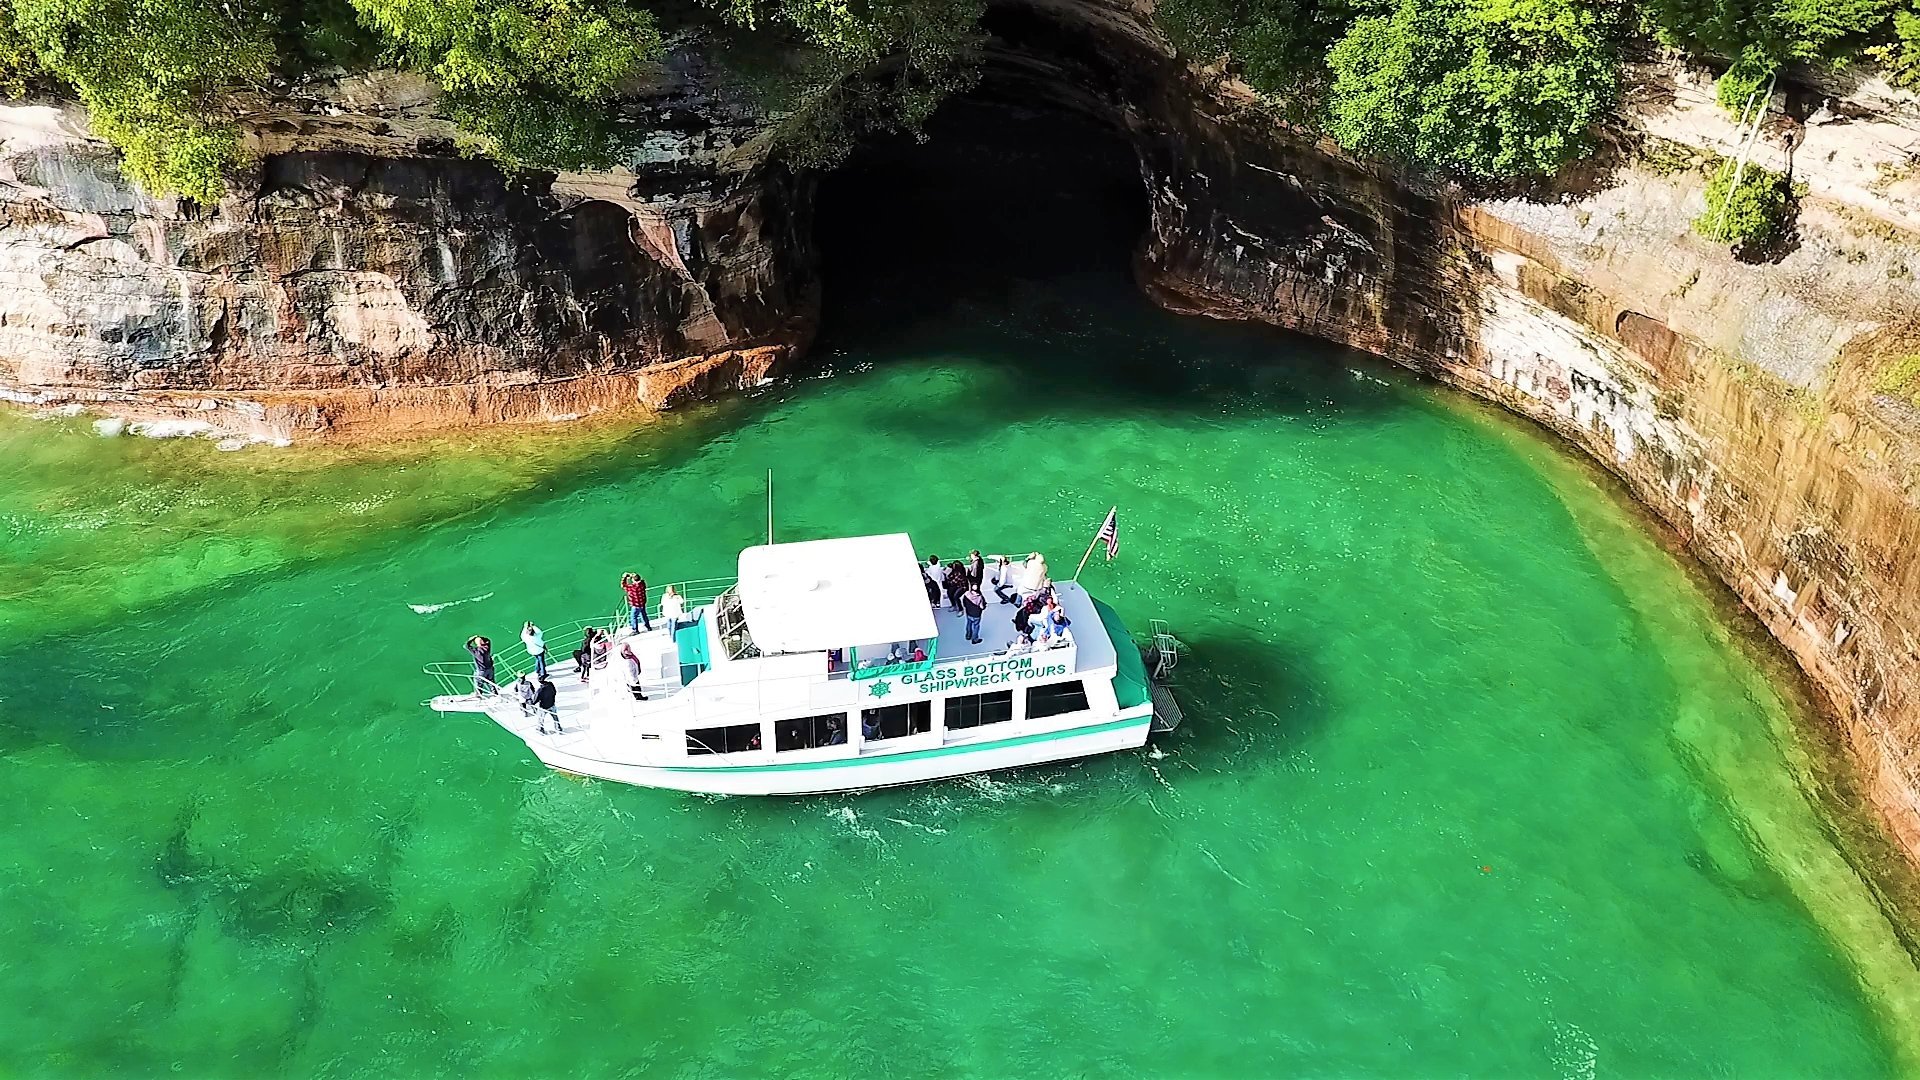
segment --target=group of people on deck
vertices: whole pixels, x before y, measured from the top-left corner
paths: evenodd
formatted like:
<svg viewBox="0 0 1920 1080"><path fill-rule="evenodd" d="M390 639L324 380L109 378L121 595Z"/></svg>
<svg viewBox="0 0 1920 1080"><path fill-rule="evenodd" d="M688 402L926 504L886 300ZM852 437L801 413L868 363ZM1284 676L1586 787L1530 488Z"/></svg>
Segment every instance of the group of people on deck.
<svg viewBox="0 0 1920 1080"><path fill-rule="evenodd" d="M612 631L588 625L573 656L580 683L589 684L593 670L606 667L610 656L618 655L625 669L627 687L635 700L647 700L641 687L642 665L632 639L644 629L650 632L653 628L648 606L647 582L637 573L626 573L620 582L628 608L628 634L617 640ZM530 621L525 623L520 637L534 669L516 679L513 685L524 716L539 716L539 732L545 735L550 720L556 733L562 732L557 705L557 690L548 672L548 649L542 629ZM476 697L502 692L496 680L496 663L490 639L477 635L467 640L466 648L473 660L473 692ZM686 599L670 584L660 598L659 613L671 635L677 632L686 616Z"/></svg>
<svg viewBox="0 0 1920 1080"><path fill-rule="evenodd" d="M1035 551L1016 565L1008 555L983 556L979 549L973 549L966 559L946 562L931 554L922 569L923 583L930 605L939 606L944 595L950 610L965 617L965 637L970 644L983 644L981 624L987 604L986 593L989 589L1001 605L1018 604L1012 623L1018 636L1008 645L1008 652L1024 652L1039 647L1069 645L1071 621L1060 606L1043 556Z"/></svg>

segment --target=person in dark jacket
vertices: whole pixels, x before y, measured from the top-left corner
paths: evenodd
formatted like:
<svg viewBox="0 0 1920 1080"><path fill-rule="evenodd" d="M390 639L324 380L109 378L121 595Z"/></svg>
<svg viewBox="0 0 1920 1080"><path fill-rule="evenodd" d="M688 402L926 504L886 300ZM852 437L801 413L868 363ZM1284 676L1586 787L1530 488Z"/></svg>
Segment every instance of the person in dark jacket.
<svg viewBox="0 0 1920 1080"><path fill-rule="evenodd" d="M495 663L489 638L476 635L466 641L466 648L473 660L473 694L477 697L493 693L497 690L495 679Z"/></svg>
<svg viewBox="0 0 1920 1080"><path fill-rule="evenodd" d="M1024 634L1032 633L1032 617L1036 610L1033 602L1029 600L1020 604L1013 616L1012 624L1016 632Z"/></svg>
<svg viewBox="0 0 1920 1080"><path fill-rule="evenodd" d="M543 735L548 734L545 726L547 719L551 718L554 728L554 733L564 733L557 711L557 688L543 673L536 676L535 697L535 705L540 710L539 723L539 733Z"/></svg>
<svg viewBox="0 0 1920 1080"><path fill-rule="evenodd" d="M961 610L961 597L968 587L968 579L964 567L957 563L951 565L944 584L950 610L957 613Z"/></svg>
<svg viewBox="0 0 1920 1080"><path fill-rule="evenodd" d="M984 613L985 600L977 585L969 583L960 599L966 620L965 626L967 639L970 643L977 644L984 643L981 634L981 620Z"/></svg>
<svg viewBox="0 0 1920 1080"><path fill-rule="evenodd" d="M940 588L936 581L923 568L922 572L923 586L931 606L938 606L940 599Z"/></svg>

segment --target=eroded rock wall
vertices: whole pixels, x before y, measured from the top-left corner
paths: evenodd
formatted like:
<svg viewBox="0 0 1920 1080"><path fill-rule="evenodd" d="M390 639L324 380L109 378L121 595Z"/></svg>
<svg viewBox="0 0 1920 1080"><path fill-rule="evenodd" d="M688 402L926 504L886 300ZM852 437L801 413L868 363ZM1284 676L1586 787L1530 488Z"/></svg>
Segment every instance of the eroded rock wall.
<svg viewBox="0 0 1920 1080"><path fill-rule="evenodd" d="M1825 692L1863 766L1867 790L1905 850L1920 863L1920 415L1874 392L1871 374L1891 358L1920 350L1920 237L1903 229L1910 207L1897 169L1874 206L1841 197L1859 193L1860 147L1827 193L1816 184L1803 206L1796 247L1773 264L1748 264L1690 234L1689 224L1704 204L1698 172L1622 166L1589 191L1538 198L1474 202L1416 190L1244 111L1229 95L1197 91L1139 116L1154 219L1139 262L1143 284L1172 308L1267 322L1377 352L1541 422L1615 472L1765 624Z"/></svg>
<svg viewBox="0 0 1920 1080"><path fill-rule="evenodd" d="M558 419L642 404L658 408L685 397L758 383L806 344L816 311L806 184L740 146L756 126L732 124L706 101L674 106L707 117L705 130L652 139L629 166L599 174L513 176L452 153L449 130L403 87L353 113L321 101L260 119L254 138L261 163L216 207L147 198L122 179L111 151L88 136L73 114L48 105L0 107L0 388L21 401L91 403L134 417L189 418L222 430L272 438L394 432L467 423Z"/></svg>

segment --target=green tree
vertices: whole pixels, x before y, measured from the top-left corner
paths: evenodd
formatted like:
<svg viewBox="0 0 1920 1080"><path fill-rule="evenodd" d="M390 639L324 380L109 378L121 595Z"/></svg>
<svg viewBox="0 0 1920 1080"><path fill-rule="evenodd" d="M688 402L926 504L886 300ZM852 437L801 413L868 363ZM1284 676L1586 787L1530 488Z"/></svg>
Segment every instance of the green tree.
<svg viewBox="0 0 1920 1080"><path fill-rule="evenodd" d="M1324 60L1327 49L1344 35L1358 12L1372 12L1381 5L1363 0L1164 0L1155 7L1154 19L1181 52L1205 63L1226 58L1249 85L1269 96L1315 93L1325 78Z"/></svg>
<svg viewBox="0 0 1920 1080"><path fill-rule="evenodd" d="M1577 0L1400 0L1390 13L1359 18L1326 57L1332 76L1326 103L1327 130L1346 148L1397 159L1418 168L1472 179L1548 173L1590 148L1590 127L1611 110L1618 97L1619 71L1612 24L1595 9Z"/></svg>
<svg viewBox="0 0 1920 1080"><path fill-rule="evenodd" d="M798 57L782 65L763 65L763 88L771 106L785 115L778 136L790 160L804 167L830 166L846 154L861 135L878 131L917 131L943 100L977 80L976 49L981 39L978 23L985 9L984 0L718 0L727 20L742 30L791 34Z"/></svg>
<svg viewBox="0 0 1920 1080"><path fill-rule="evenodd" d="M40 63L31 41L16 28L11 4L5 0L0 0L0 97L21 98L45 89L54 80Z"/></svg>
<svg viewBox="0 0 1920 1080"><path fill-rule="evenodd" d="M1882 37L1900 0L1645 0L1644 11L1659 37L1669 45L1735 61L1717 89L1719 102L1737 113L1752 91L1789 62L1834 62Z"/></svg>
<svg viewBox="0 0 1920 1080"><path fill-rule="evenodd" d="M980 77L975 52L981 41L978 18L985 13L985 0L713 0L731 26L765 37L784 38L787 58L770 62L761 50L737 50L737 56L758 52L745 66L769 109L783 115L777 135L786 159L802 167L826 167L844 158L861 136L880 131L918 131L943 101Z"/></svg>
<svg viewBox="0 0 1920 1080"><path fill-rule="evenodd" d="M218 199L225 189L224 173L239 161L239 132L218 113L220 93L265 79L275 59L276 11L237 0L217 5L187 0L14 0L14 27L44 69L72 85L89 110L96 132L123 150L125 174L154 193L176 192L204 202Z"/></svg>
<svg viewBox="0 0 1920 1080"><path fill-rule="evenodd" d="M511 166L578 169L611 164L630 142L613 100L619 86L662 52L662 41L651 13L621 0L350 0L364 23L382 34L395 58L432 76L447 93L451 113L470 136L470 146Z"/></svg>

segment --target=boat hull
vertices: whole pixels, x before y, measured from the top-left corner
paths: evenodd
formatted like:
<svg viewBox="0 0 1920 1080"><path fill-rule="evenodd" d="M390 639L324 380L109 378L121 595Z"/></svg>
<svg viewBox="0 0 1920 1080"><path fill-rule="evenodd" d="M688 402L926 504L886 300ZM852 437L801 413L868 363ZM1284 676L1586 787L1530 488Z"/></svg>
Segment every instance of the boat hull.
<svg viewBox="0 0 1920 1080"><path fill-rule="evenodd" d="M527 743L546 765L564 772L634 785L700 793L735 795L808 795L904 785L1073 759L1140 747L1146 743L1152 718L1150 710L1060 731L995 740L983 739L899 753L871 753L838 760L732 766L644 766L601 761L569 754L549 744L531 740Z"/></svg>

